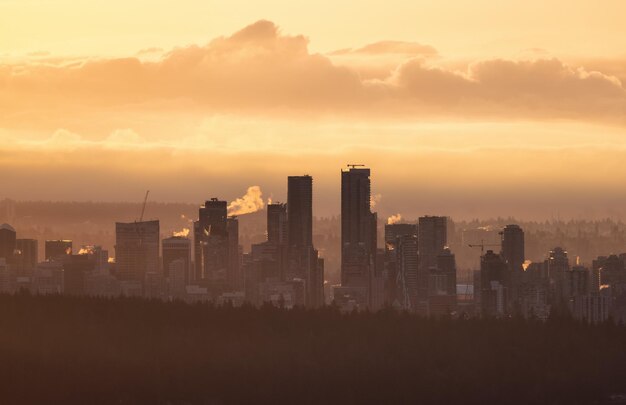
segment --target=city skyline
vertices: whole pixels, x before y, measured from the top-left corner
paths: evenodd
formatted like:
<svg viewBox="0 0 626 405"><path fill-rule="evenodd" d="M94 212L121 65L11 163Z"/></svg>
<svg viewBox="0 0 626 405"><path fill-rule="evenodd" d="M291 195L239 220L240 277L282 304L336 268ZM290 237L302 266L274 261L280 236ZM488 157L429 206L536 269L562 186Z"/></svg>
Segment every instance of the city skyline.
<svg viewBox="0 0 626 405"><path fill-rule="evenodd" d="M447 0L315 0L107 0L0 0L0 404L131 404L517 404L626 405L626 156L626 0Z"/></svg>

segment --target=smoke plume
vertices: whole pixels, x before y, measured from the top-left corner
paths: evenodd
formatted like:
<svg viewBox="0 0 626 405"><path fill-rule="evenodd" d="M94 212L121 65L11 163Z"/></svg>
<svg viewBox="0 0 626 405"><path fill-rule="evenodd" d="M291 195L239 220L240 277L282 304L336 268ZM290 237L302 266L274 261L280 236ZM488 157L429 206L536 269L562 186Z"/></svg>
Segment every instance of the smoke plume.
<svg viewBox="0 0 626 405"><path fill-rule="evenodd" d="M173 232L173 236L176 237L188 237L190 233L190 229L188 228L184 228L180 231L177 231Z"/></svg>
<svg viewBox="0 0 626 405"><path fill-rule="evenodd" d="M84 246L79 250L78 255L83 255L94 254L95 247L93 246ZM70 254L69 252L68 254Z"/></svg>
<svg viewBox="0 0 626 405"><path fill-rule="evenodd" d="M392 225L390 224L395 224L401 221L402 220L402 216L399 212L398 214L392 215L391 216L387 218L387 224Z"/></svg>
<svg viewBox="0 0 626 405"><path fill-rule="evenodd" d="M370 208L375 208L378 203L382 200L382 196L379 192L378 194L374 194L370 196Z"/></svg>
<svg viewBox="0 0 626 405"><path fill-rule="evenodd" d="M264 208L264 202L262 198L262 192L259 186L252 186L247 189L246 194L240 198L238 198L230 203L228 206L228 216L235 216L247 214L255 212Z"/></svg>

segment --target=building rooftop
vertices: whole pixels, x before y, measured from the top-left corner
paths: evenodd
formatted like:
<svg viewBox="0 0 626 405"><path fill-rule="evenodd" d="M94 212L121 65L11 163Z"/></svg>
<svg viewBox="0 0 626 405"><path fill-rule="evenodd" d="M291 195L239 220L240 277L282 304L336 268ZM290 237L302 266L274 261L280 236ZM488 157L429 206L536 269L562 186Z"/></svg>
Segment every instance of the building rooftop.
<svg viewBox="0 0 626 405"><path fill-rule="evenodd" d="M16 232L14 228L10 225L6 223L2 223L4 224L0 225L0 229L3 229L8 230L14 232Z"/></svg>

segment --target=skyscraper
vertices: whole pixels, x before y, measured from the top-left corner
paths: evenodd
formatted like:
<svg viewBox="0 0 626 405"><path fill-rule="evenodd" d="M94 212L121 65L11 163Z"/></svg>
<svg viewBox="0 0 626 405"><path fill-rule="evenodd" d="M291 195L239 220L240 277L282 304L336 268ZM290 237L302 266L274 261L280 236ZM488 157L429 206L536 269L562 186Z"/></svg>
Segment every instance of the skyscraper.
<svg viewBox="0 0 626 405"><path fill-rule="evenodd" d="M501 254L503 259L507 264L509 271L514 272L522 271L522 267L525 260L524 232L518 225L512 224L506 226L501 233L502 239L502 243Z"/></svg>
<svg viewBox="0 0 626 405"><path fill-rule="evenodd" d="M506 310L506 295L505 280L507 269L507 265L499 254L494 253L492 250L488 250L481 258L480 283L480 299L481 313L483 317L499 317L504 315Z"/></svg>
<svg viewBox="0 0 626 405"><path fill-rule="evenodd" d="M199 219L194 224L194 251L196 271L196 281L202 285L219 283L226 284L226 275L229 261L228 250L227 215L227 202L213 198L204 204L199 210Z"/></svg>
<svg viewBox="0 0 626 405"><path fill-rule="evenodd" d="M385 287L385 301L390 304L396 303L400 305L405 302L404 285L402 285L404 275L398 273L399 269L399 245L401 241L399 238L403 236L412 236L417 242L417 224L397 223L395 224L389 224L385 225L385 253L384 266L386 274ZM415 243L414 259L415 265L415 278L417 275L417 243ZM406 249L402 253L408 253Z"/></svg>
<svg viewBox="0 0 626 405"><path fill-rule="evenodd" d="M523 266L525 259L524 234L523 230L518 225L512 224L506 226L501 233L501 254L502 258L507 265L507 273L505 283L509 293L507 306L508 305L510 309L515 302L519 302L523 271Z"/></svg>
<svg viewBox="0 0 626 405"><path fill-rule="evenodd" d="M267 204L267 244L272 245L267 248L273 252L273 256L271 260L274 264L273 274L277 274L279 279L283 280L286 272L286 268L288 261L288 232L287 209L287 204Z"/></svg>
<svg viewBox="0 0 626 405"><path fill-rule="evenodd" d="M287 205L279 203L267 204L267 242L276 243L282 245L287 245L288 234Z"/></svg>
<svg viewBox="0 0 626 405"><path fill-rule="evenodd" d="M425 216L419 218L418 227L418 252L419 256L418 275L418 295L420 300L426 300L428 291L428 278L431 269L437 267L437 261L439 254L443 251L447 244L447 217L437 216Z"/></svg>
<svg viewBox="0 0 626 405"><path fill-rule="evenodd" d="M418 241L416 235L403 235L397 237L396 250L397 248L397 291L398 301L403 309L410 310L416 310L418 302Z"/></svg>
<svg viewBox="0 0 626 405"><path fill-rule="evenodd" d="M362 288L366 290L364 296L368 296L371 276L374 264L374 257L376 250L376 215L371 212L370 203L371 192L370 187L370 169L353 166L349 166L349 170L341 170L341 244L341 287Z"/></svg>
<svg viewBox="0 0 626 405"><path fill-rule="evenodd" d="M160 226L158 220L126 223L116 223L116 239L115 252L117 277L121 280L127 281L144 282L146 273L155 273L159 272L159 232Z"/></svg>
<svg viewBox="0 0 626 405"><path fill-rule="evenodd" d="M288 176L288 201L287 205L288 221L288 238L290 247L303 247L312 246L312 177L307 175L302 176Z"/></svg>
<svg viewBox="0 0 626 405"><path fill-rule="evenodd" d="M305 302L307 306L316 307L323 304L323 262L319 261L318 251L314 249L312 239L312 219L313 215L312 204L312 192L313 178L308 175L301 176L288 176L287 222L288 262L285 273L286 281L290 282L295 279L305 280Z"/></svg>
<svg viewBox="0 0 626 405"><path fill-rule="evenodd" d="M213 294L220 294L228 290L241 288L241 278L239 272L238 219L234 218L228 218L227 211L228 202L213 198L199 208L199 219L194 224L195 281L200 284L209 288Z"/></svg>
<svg viewBox="0 0 626 405"><path fill-rule="evenodd" d="M569 259L566 251L560 247L556 247L552 250L551 250L545 264L547 271L549 286L549 297L552 304L558 306L565 306L568 298L566 288L566 278L567 274L570 270Z"/></svg>
<svg viewBox="0 0 626 405"><path fill-rule="evenodd" d="M431 268L428 281L428 316L445 316L449 315L456 310L457 303L456 284L456 263L455 256L447 247L438 254L436 268Z"/></svg>

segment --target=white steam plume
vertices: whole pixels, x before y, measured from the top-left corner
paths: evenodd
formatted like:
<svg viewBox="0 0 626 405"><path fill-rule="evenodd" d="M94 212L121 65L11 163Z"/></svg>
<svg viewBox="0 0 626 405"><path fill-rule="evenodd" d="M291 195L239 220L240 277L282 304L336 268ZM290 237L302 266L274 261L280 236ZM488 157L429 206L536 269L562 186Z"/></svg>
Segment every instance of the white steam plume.
<svg viewBox="0 0 626 405"><path fill-rule="evenodd" d="M173 236L176 237L188 237L190 233L190 229L188 228L184 228L180 231L177 231L173 232Z"/></svg>
<svg viewBox="0 0 626 405"><path fill-rule="evenodd" d="M238 198L230 203L228 206L228 216L235 216L247 214L255 212L263 208L265 204L262 198L262 192L259 186L252 186L247 189L246 194L240 198Z"/></svg>
<svg viewBox="0 0 626 405"><path fill-rule="evenodd" d="M370 208L374 208L382 199L382 195L379 193L378 193L370 196Z"/></svg>

